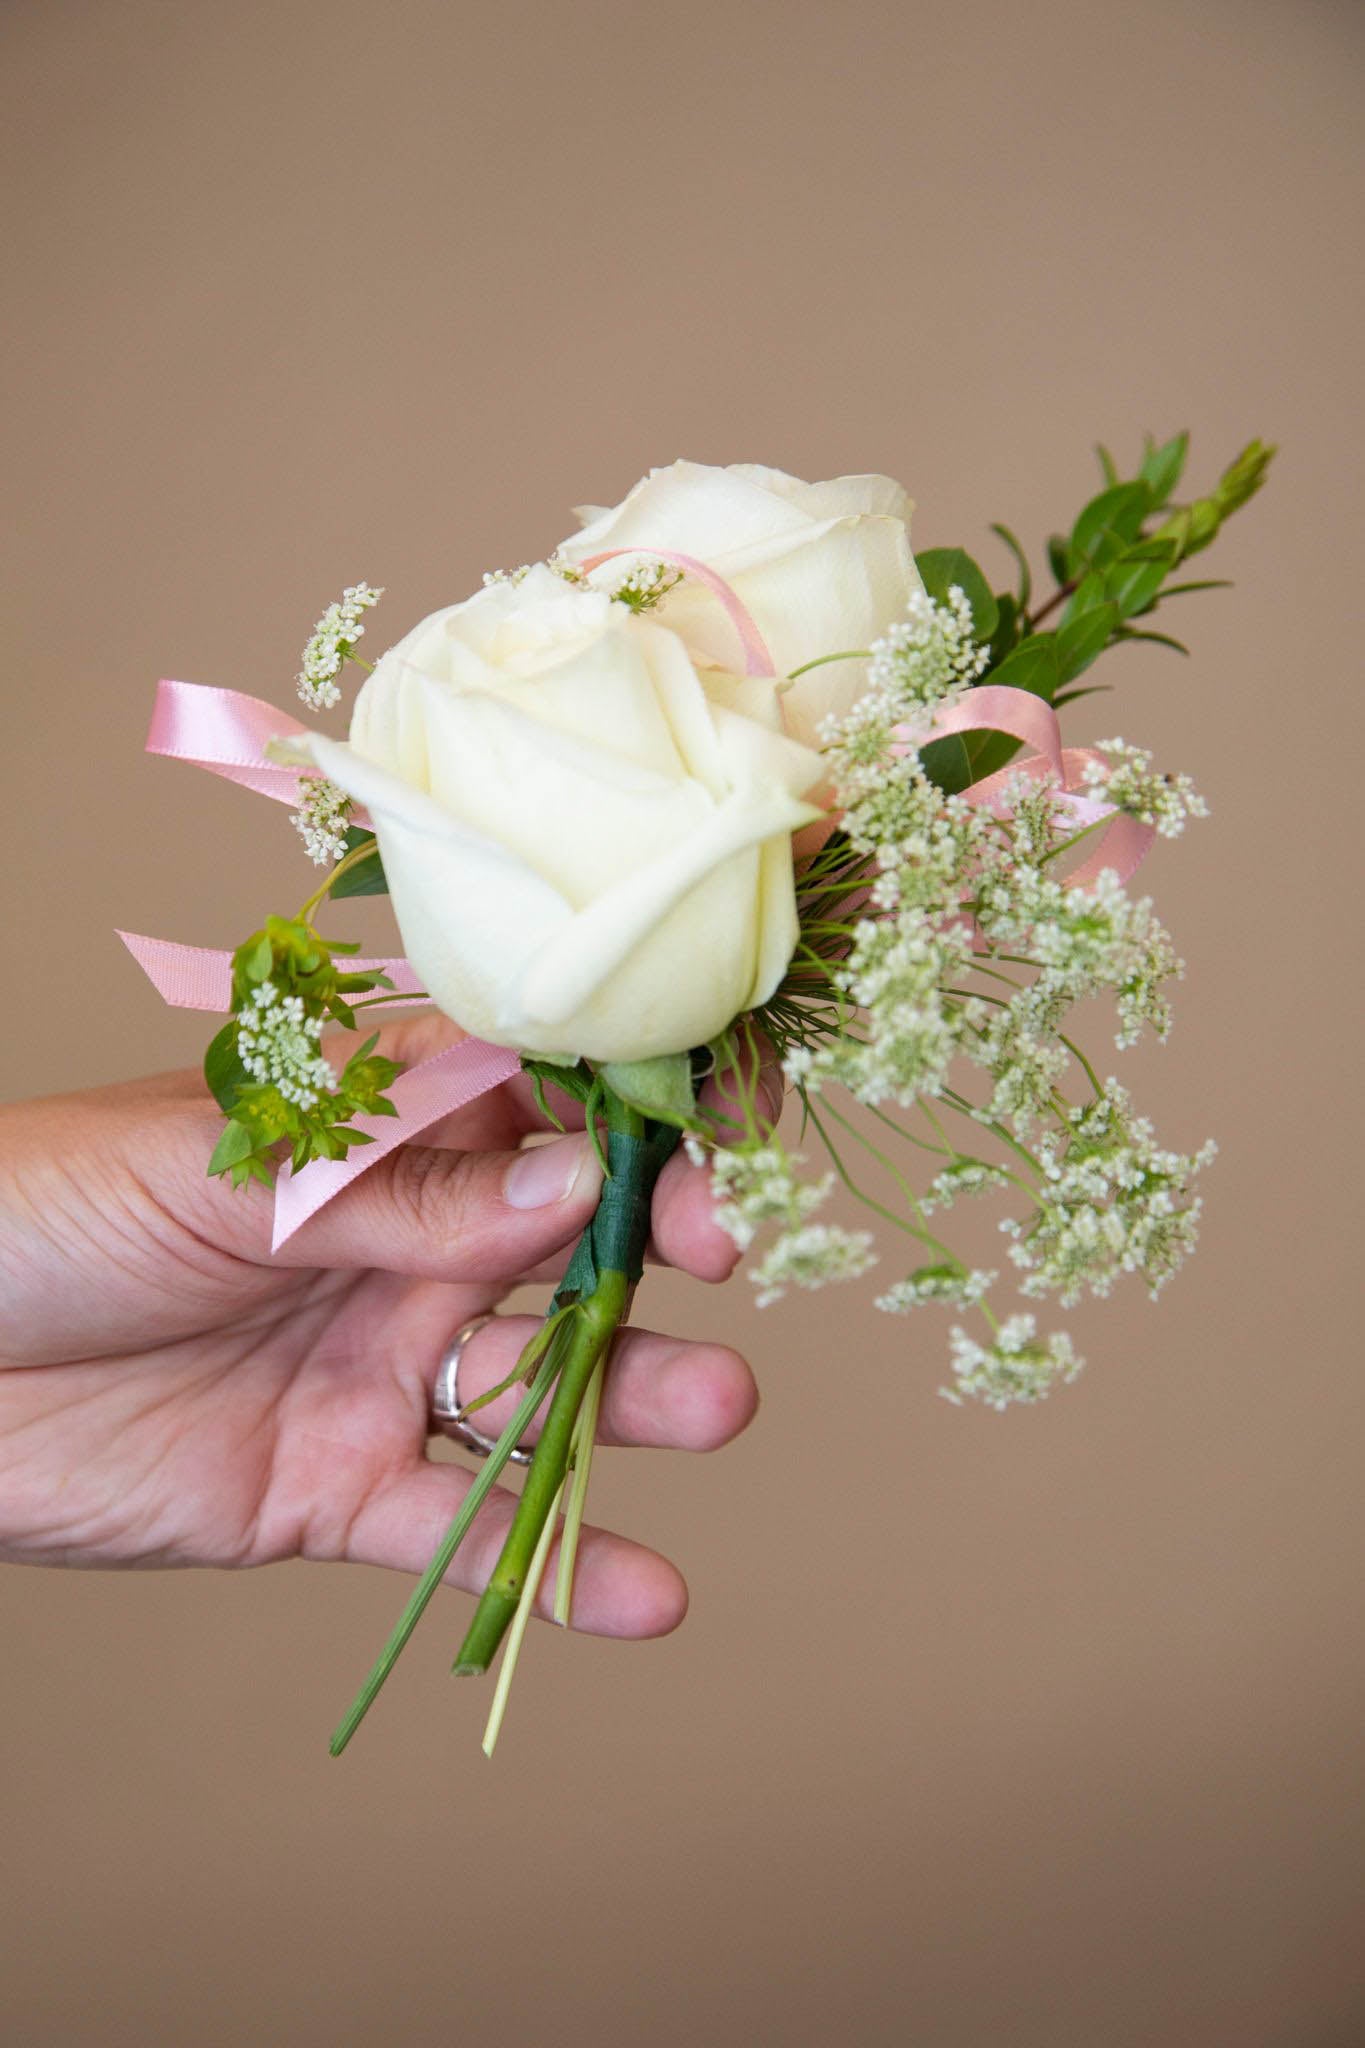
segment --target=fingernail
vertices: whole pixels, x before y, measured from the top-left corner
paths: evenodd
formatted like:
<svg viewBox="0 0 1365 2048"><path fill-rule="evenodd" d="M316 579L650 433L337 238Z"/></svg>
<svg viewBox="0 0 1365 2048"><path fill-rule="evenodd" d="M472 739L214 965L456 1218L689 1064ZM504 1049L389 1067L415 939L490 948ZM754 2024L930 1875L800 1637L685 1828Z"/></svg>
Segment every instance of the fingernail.
<svg viewBox="0 0 1365 2048"><path fill-rule="evenodd" d="M519 1154L508 1170L504 1184L504 1198L508 1205L523 1210L542 1208L566 1200L590 1166L595 1169L595 1161L587 1137L574 1135L528 1148Z"/></svg>

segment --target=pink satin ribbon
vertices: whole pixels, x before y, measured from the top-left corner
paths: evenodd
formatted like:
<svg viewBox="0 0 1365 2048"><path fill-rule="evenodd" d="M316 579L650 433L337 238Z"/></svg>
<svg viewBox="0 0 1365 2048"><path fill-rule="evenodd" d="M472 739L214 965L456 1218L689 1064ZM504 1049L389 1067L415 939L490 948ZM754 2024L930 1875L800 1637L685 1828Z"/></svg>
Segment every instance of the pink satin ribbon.
<svg viewBox="0 0 1365 2048"><path fill-rule="evenodd" d="M272 1246L274 1252L325 1204L402 1143L410 1141L448 1115L510 1080L521 1070L518 1053L471 1037L403 1071L387 1092L399 1114L391 1117L353 1117L353 1127L370 1134L375 1142L352 1149L343 1161L311 1160L305 1173L295 1175L286 1163L276 1180Z"/></svg>
<svg viewBox="0 0 1365 2048"><path fill-rule="evenodd" d="M1122 883L1130 878L1155 842L1154 828L1120 812L1100 796L1086 793L1084 770L1092 764L1106 766L1104 756L1093 748L1064 749L1059 721L1052 705L1031 693L1005 686L985 684L968 692L959 702L935 714L927 734L900 729L906 744L923 746L929 741L975 730L1001 731L1035 749L961 791L966 802L1000 811L1009 785L1021 774L1035 781L1054 783L1060 792L1059 810L1077 830L1108 820L1089 855L1067 876L1068 886L1087 886L1106 868L1114 870Z"/></svg>
<svg viewBox="0 0 1365 2048"><path fill-rule="evenodd" d="M736 628L744 653L744 674L750 677L773 678L776 673L770 652L752 615L732 587L703 561L683 553L650 547L611 548L587 558L580 566L585 574L609 560L628 555L640 555L678 567L701 583L717 597Z"/></svg>
<svg viewBox="0 0 1365 2048"><path fill-rule="evenodd" d="M1154 831L1083 791L1083 769L1104 758L1092 749L1065 749L1053 707L1028 692L987 683L935 717L927 734L902 733L906 745L984 728L1007 733L1035 750L962 792L970 803L996 807L1017 775L1054 782L1076 827L1108 820L1094 851L1067 879L1082 886L1108 866L1126 881L1154 842ZM398 1116L353 1120L374 1139L341 1161L310 1161L306 1177L282 1168L276 1182L272 1250L278 1250L305 1221L397 1146L515 1076L521 1068L516 1052L470 1037L401 1073L390 1091ZM159 684L146 750L190 763L278 801L297 803L300 770L266 760L267 742L307 730L292 714L235 691L164 680ZM120 931L119 936L168 1005L222 1013L230 1004L231 954ZM588 559L586 571L617 555L643 553L681 567L718 596L743 646L746 676L772 677L776 671L753 617L730 586L703 562L685 554L655 549L613 549ZM399 991L422 1001L418 979L405 959L371 959L353 965L386 973Z"/></svg>

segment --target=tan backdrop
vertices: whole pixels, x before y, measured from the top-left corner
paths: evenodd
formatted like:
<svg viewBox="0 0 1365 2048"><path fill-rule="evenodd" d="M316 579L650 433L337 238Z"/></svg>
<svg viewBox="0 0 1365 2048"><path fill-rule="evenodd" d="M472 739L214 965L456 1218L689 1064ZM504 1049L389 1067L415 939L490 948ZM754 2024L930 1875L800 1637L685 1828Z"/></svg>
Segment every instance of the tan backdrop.
<svg viewBox="0 0 1365 2048"><path fill-rule="evenodd" d="M343 579L382 580L392 629L552 543L574 501L609 501L654 461L760 459L808 476L889 468L919 499L918 541L973 543L1004 574L989 518L1040 537L1092 484L1091 441L1192 425L1200 479L1254 432L1283 444L1273 488L1218 550L1238 589L1190 603L1191 662L1147 648L1113 660L1122 695L1072 730L1143 737L1210 790L1216 818L1150 872L1193 967L1174 1044L1135 1066L1172 1140L1222 1137L1202 1258L1164 1299L1071 1318L1091 1371L1035 1414L956 1413L936 1398L940 1334L829 1296L756 1316L746 1296L651 1278L648 1316L738 1337L760 1368L767 1403L751 1437L715 1461L617 1456L599 1468L598 1510L677 1554L693 1583L693 1615L668 1643L630 1648L537 1634L496 1768L477 1754L482 1698L442 1679L463 1603L450 1596L344 1765L328 1763L324 1737L402 1592L382 1573L4 1577L4 2034L17 2044L571 2042L932 2044L932 2048L1344 2048L1363 2039L1359 1365L1354 920L1360 456L1352 436L1361 303L1347 260L1360 205L1360 19L1314 0L886 4L496 5L9 3L4 12L9 598L5 636L8 1093L81 1086L194 1056L203 1026L163 1011L113 941L115 923L212 944L234 940L298 867L281 813L139 752L154 678L167 673L288 698L302 633Z"/></svg>

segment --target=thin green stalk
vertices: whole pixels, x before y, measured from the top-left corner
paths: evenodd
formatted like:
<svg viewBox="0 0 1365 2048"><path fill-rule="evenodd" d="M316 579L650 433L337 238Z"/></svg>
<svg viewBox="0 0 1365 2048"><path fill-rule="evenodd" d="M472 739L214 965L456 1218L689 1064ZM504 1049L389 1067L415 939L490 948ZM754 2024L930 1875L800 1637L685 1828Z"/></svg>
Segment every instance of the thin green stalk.
<svg viewBox="0 0 1365 2048"><path fill-rule="evenodd" d="M813 1106L806 1091L802 1091L802 1099L805 1112L817 1130L840 1179L854 1197L896 1228L938 1249L943 1249L939 1241L871 1196L854 1181L834 1143Z"/></svg>
<svg viewBox="0 0 1365 2048"><path fill-rule="evenodd" d="M557 1368L552 1348L542 1363L532 1385L475 1478L432 1561L415 1588L392 1633L355 1698L331 1738L330 1753L335 1757L342 1753L374 1701L450 1565L464 1537L502 1469L545 1399Z"/></svg>
<svg viewBox="0 0 1365 2048"><path fill-rule="evenodd" d="M825 1106L829 1114L845 1128L855 1140L861 1144L895 1181L908 1205L912 1208L919 1221L915 1234L930 1247L939 1251L946 1259L959 1263L950 1248L926 1228L920 1201L906 1178L890 1159L848 1118L827 1101Z"/></svg>
<svg viewBox="0 0 1365 2048"><path fill-rule="evenodd" d="M526 1582L511 1625L482 1742L483 1753L491 1759L499 1736L526 1628L532 1613L555 1532L560 1502L565 1487L562 1481L540 1535L526 1578Z"/></svg>
<svg viewBox="0 0 1365 2048"><path fill-rule="evenodd" d="M307 924L311 914L320 904L340 877L372 856L375 850L373 840L368 840L350 851L335 865L322 884L306 901L297 915L297 922Z"/></svg>
<svg viewBox="0 0 1365 2048"><path fill-rule="evenodd" d="M572 1470L557 1568L553 1618L562 1628L569 1625L575 1568L585 1509L605 1374L606 1356L598 1361L578 1416L571 1451Z"/></svg>
<svg viewBox="0 0 1365 2048"><path fill-rule="evenodd" d="M478 1605L453 1667L458 1676L485 1672L515 1614L540 1534L565 1475L575 1420L595 1368L625 1311L630 1288L625 1273L608 1270L600 1275L594 1291L578 1304L565 1356L518 1505L494 1571Z"/></svg>
<svg viewBox="0 0 1365 2048"><path fill-rule="evenodd" d="M837 652L815 658L791 671L786 680L792 682L802 675L823 665L850 659L870 659L870 650L860 649Z"/></svg>

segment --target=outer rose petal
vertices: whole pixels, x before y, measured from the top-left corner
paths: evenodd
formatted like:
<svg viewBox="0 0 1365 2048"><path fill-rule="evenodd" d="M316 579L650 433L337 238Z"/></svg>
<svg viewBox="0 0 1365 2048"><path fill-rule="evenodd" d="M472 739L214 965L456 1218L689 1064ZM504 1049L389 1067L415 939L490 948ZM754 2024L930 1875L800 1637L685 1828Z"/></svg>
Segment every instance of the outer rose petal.
<svg viewBox="0 0 1365 2048"><path fill-rule="evenodd" d="M572 563L612 549L694 554L729 582L754 618L780 676L845 649L866 648L905 612L910 595L921 587L909 542L910 500L895 481L881 476L842 477L815 485L755 464L722 469L681 462L649 473L616 508L597 512L583 531L561 544L560 553ZM728 670L736 666L735 628L710 592L686 580L668 596L660 618L683 638L695 659ZM829 663L803 677L784 698L786 728L806 745L816 743L823 718L846 711L865 686L866 662Z"/></svg>
<svg viewBox="0 0 1365 2048"><path fill-rule="evenodd" d="M319 769L366 806L374 822L407 955L438 1005L472 1032L525 1050L609 1058L642 1058L704 1042L776 986L796 941L795 912L790 880L790 833L817 813L778 782L738 789L661 856L631 871L578 912L524 861L453 820L432 797L412 789L341 743L311 734L306 742ZM779 736L753 727L755 739L791 781L807 781L812 757ZM777 838L777 857L762 858L763 842ZM786 862L786 893L776 885Z"/></svg>

